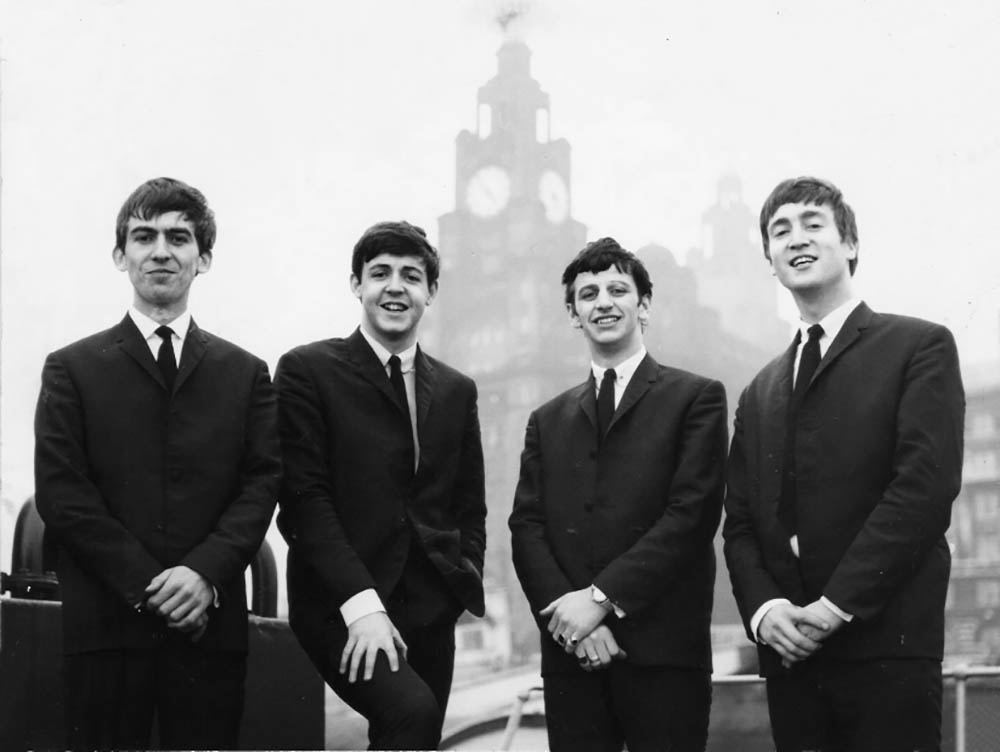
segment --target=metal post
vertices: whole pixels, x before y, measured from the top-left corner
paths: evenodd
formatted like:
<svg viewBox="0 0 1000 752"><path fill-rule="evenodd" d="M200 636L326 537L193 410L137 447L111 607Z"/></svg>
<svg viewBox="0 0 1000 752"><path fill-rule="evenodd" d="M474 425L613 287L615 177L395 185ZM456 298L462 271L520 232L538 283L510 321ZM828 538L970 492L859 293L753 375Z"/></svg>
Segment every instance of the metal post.
<svg viewBox="0 0 1000 752"><path fill-rule="evenodd" d="M967 668L964 664L954 669L954 676L956 684L955 691L955 752L966 752L966 690Z"/></svg>
<svg viewBox="0 0 1000 752"><path fill-rule="evenodd" d="M513 739L520 726L524 705L528 700L532 690L530 689L518 694L509 716L508 721L505 727L504 733L498 749L502 751L510 750Z"/></svg>

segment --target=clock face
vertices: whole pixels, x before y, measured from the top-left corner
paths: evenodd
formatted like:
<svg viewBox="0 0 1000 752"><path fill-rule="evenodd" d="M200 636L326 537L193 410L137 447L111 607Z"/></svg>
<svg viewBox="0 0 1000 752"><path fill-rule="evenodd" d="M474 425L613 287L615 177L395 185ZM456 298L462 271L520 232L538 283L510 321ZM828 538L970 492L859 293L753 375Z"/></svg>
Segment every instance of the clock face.
<svg viewBox="0 0 1000 752"><path fill-rule="evenodd" d="M567 186L562 176L552 170L545 170L540 177L538 191L539 197L543 205L547 220L555 224L561 224L569 214L569 195Z"/></svg>
<svg viewBox="0 0 1000 752"><path fill-rule="evenodd" d="M481 168L474 173L467 183L466 192L466 202L469 209L475 215L485 218L492 217L500 213L508 203L510 196L510 180L506 171L496 165L490 165Z"/></svg>

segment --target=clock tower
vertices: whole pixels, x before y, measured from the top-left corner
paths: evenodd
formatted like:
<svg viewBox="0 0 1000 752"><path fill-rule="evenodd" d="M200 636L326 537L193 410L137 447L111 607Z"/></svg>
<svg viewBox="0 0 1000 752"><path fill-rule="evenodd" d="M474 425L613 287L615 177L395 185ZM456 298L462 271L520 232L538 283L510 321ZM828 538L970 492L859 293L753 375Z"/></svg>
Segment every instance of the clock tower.
<svg viewBox="0 0 1000 752"><path fill-rule="evenodd" d="M486 577L488 607L496 621L512 623L513 645L537 646L537 636L512 568L507 523L517 478L526 422L531 409L586 377L586 357L568 322L560 279L563 268L586 243L586 227L572 218L570 147L565 139L551 139L549 98L530 74L530 49L520 40L507 39L498 51L496 75L478 90L476 131L462 131L457 138L455 209L439 218L439 246L442 262L442 285L433 326L425 339L441 358L474 378L479 388L479 409L487 471L488 537Z"/></svg>

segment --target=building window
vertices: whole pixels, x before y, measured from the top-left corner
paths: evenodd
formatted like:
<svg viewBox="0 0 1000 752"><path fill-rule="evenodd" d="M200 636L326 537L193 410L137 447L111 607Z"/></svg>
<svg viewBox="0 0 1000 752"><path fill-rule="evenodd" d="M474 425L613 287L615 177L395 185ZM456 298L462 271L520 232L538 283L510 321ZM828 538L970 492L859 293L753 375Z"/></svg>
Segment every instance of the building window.
<svg viewBox="0 0 1000 752"><path fill-rule="evenodd" d="M472 630L464 630L460 632L460 649L464 651L480 651L484 649L485 645L484 635L482 629L476 629Z"/></svg>
<svg viewBox="0 0 1000 752"><path fill-rule="evenodd" d="M481 139L485 139L491 134L492 126L491 108L489 104L480 103L478 111L477 134Z"/></svg>
<svg viewBox="0 0 1000 752"><path fill-rule="evenodd" d="M1000 537L993 535L981 535L976 542L976 558L982 562L989 562L993 563L1000 562Z"/></svg>
<svg viewBox="0 0 1000 752"><path fill-rule="evenodd" d="M550 139L550 124L549 113L547 109L538 109L536 112L536 140L540 143L547 143Z"/></svg>
<svg viewBox="0 0 1000 752"><path fill-rule="evenodd" d="M991 412L977 412L970 416L971 418L969 432L971 438L982 439L994 437L996 430L995 419Z"/></svg>
<svg viewBox="0 0 1000 752"><path fill-rule="evenodd" d="M967 452L963 474L964 481L990 479L997 477L998 473L996 452L989 450L974 451Z"/></svg>
<svg viewBox="0 0 1000 752"><path fill-rule="evenodd" d="M996 580L982 580L977 582L976 591L976 601L979 608L993 608L1000 607L1000 581Z"/></svg>
<svg viewBox="0 0 1000 752"><path fill-rule="evenodd" d="M977 491L973 496L975 510L975 514L977 521L989 521L997 519L1000 508L1000 494L995 490Z"/></svg>

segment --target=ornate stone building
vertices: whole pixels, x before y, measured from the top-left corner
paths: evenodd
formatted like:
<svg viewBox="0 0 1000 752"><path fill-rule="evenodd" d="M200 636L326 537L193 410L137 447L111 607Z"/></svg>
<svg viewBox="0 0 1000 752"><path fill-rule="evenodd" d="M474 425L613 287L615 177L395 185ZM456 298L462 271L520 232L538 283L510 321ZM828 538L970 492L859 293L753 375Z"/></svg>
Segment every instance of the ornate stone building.
<svg viewBox="0 0 1000 752"><path fill-rule="evenodd" d="M456 186L453 210L439 218L439 236L443 284L432 329L423 337L430 351L477 379L487 473L488 533L486 578L488 618L465 623L458 632L459 662L499 665L518 661L537 649L537 634L511 564L507 519L512 505L527 418L532 408L586 378L589 358L581 336L569 327L560 282L562 269L587 242L586 227L573 217L571 151L566 139L551 139L549 98L530 74L530 49L520 40L507 40L498 51L497 74L477 91L478 119L475 131L462 131L456 139ZM697 270L679 265L670 251L657 245L635 250L648 266L654 283L654 305L645 343L656 359L723 380L733 408L739 392L756 370L785 345L788 328L777 319L774 289L761 260L759 247L754 251L731 241L733 235L749 238L745 220L750 210L726 193L726 211L710 209L704 218L714 237L713 254L694 253L702 263ZM758 286L731 296L722 295L727 285L745 282L725 264L744 252L768 291L754 301ZM722 622L739 621L720 559L717 614ZM700 291L706 283L713 294L705 299Z"/></svg>

